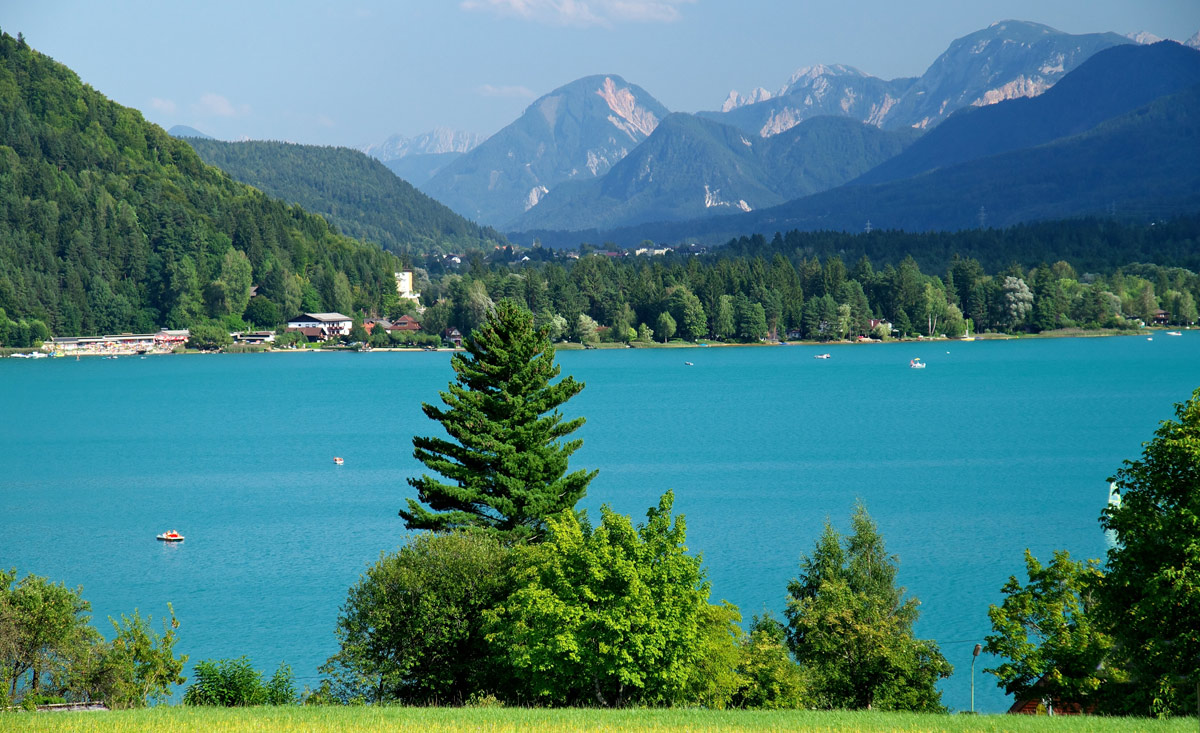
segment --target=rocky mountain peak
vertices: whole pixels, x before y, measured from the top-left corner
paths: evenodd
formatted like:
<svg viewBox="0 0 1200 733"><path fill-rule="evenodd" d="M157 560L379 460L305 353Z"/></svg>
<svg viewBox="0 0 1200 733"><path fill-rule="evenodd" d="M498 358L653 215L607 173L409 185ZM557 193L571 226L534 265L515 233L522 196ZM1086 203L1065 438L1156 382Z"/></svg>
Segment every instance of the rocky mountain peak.
<svg viewBox="0 0 1200 733"><path fill-rule="evenodd" d="M619 129L626 132L635 142L650 135L658 125L659 119L653 112L640 104L632 90L627 87L619 87L612 77L606 76L600 88L596 92L606 103L615 116L610 115L608 119Z"/></svg>
<svg viewBox="0 0 1200 733"><path fill-rule="evenodd" d="M1200 29L1195 34L1184 43L1184 45L1196 49L1200 49Z"/></svg>

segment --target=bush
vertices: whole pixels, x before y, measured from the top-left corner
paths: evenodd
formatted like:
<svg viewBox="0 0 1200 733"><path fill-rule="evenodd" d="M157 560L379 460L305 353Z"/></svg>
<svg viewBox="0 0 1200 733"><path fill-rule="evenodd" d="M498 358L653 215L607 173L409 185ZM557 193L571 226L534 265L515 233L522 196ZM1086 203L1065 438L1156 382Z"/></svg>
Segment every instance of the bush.
<svg viewBox="0 0 1200 733"><path fill-rule="evenodd" d="M204 660L197 663L194 669L196 680L186 691L183 699L184 705L235 707L257 705L282 705L297 702L291 666L282 663L270 680L264 683L262 673L254 669L248 657L243 656L235 659Z"/></svg>

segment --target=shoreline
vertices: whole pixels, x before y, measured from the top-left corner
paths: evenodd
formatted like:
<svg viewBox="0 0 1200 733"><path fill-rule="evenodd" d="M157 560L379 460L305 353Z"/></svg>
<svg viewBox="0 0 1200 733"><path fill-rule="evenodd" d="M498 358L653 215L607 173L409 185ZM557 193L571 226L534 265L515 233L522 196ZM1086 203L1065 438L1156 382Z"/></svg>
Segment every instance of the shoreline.
<svg viewBox="0 0 1200 733"><path fill-rule="evenodd" d="M1172 327L1164 326L1131 331L1111 329L1088 330L1075 328L1054 330L1033 334L975 334L970 341L960 338L868 339L829 341L767 341L755 343L734 343L714 341L686 342L634 342L627 344L607 342L590 345L564 341L553 344L556 351L620 350L625 349L674 349L797 346L837 346L889 344L915 344L985 341L1001 341L1023 339L1095 338L1122 336L1145 336L1151 338L1158 332L1197 330L1197 326ZM206 351L194 350L142 353L135 351L118 351L67 353L61 354L31 348L27 350L14 349L0 358L110 358L123 357L127 358L178 355L228 354L307 353L400 353L445 352L454 353L464 351L463 347L381 347L366 349L354 349L343 347L314 347L310 348L269 348L241 351Z"/></svg>

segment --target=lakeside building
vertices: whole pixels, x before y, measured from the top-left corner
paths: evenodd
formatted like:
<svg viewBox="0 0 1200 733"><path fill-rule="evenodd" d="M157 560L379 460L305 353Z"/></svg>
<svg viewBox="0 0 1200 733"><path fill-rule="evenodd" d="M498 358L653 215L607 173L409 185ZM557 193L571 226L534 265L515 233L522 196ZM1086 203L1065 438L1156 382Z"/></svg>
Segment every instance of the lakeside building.
<svg viewBox="0 0 1200 733"><path fill-rule="evenodd" d="M52 353L60 353L66 355L89 354L105 354L170 353L185 344L191 333L186 329L175 330L163 329L156 333L148 334L121 334L87 337L56 337L44 345L43 349Z"/></svg>
<svg viewBox="0 0 1200 733"><path fill-rule="evenodd" d="M398 318L387 327L389 331L416 332L421 330L421 326L419 322L409 315L405 314Z"/></svg>
<svg viewBox="0 0 1200 733"><path fill-rule="evenodd" d="M330 313L305 313L289 320L287 326L287 331L301 333L310 339L324 340L348 335L352 325L352 319L340 313L334 312Z"/></svg>

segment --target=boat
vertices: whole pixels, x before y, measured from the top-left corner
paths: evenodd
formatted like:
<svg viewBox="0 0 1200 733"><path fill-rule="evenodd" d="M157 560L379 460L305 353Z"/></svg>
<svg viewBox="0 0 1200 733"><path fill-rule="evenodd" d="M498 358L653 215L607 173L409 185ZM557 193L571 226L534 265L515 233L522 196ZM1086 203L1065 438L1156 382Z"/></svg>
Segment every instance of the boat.
<svg viewBox="0 0 1200 733"><path fill-rule="evenodd" d="M343 465L344 463L344 459L340 457L335 457L334 456L333 461L336 465Z"/></svg>
<svg viewBox="0 0 1200 733"><path fill-rule="evenodd" d="M1180 331L1168 331L1166 335L1171 336L1182 336L1182 332Z"/></svg>
<svg viewBox="0 0 1200 733"><path fill-rule="evenodd" d="M813 356L815 357L812 358L819 359L828 359L832 356L828 353L822 353L824 354L819 354Z"/></svg>
<svg viewBox="0 0 1200 733"><path fill-rule="evenodd" d="M684 364L687 366L693 366L693 362L689 361L685 361Z"/></svg>
<svg viewBox="0 0 1200 733"><path fill-rule="evenodd" d="M910 368L917 369L922 369L926 368L926 364L918 357L910 360Z"/></svg>
<svg viewBox="0 0 1200 733"><path fill-rule="evenodd" d="M170 542L182 542L185 538L175 530L170 530L161 534L157 535L156 539L161 541Z"/></svg>

